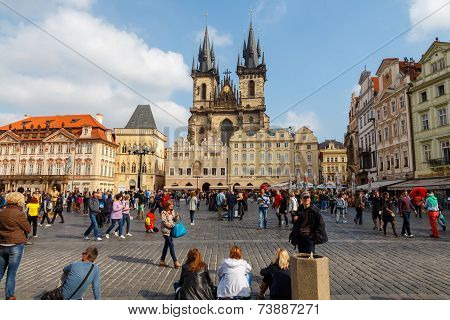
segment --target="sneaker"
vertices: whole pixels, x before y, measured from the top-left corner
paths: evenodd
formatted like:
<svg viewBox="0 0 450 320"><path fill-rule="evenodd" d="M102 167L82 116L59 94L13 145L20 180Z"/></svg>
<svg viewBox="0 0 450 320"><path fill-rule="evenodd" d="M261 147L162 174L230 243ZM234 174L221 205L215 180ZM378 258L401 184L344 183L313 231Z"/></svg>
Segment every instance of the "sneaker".
<svg viewBox="0 0 450 320"><path fill-rule="evenodd" d="M107 234L105 235L106 239L109 239L110 238L109 234Z"/></svg>
<svg viewBox="0 0 450 320"><path fill-rule="evenodd" d="M43 225L42 224L38 224L38 226L42 227Z"/></svg>
<svg viewBox="0 0 450 320"><path fill-rule="evenodd" d="M375 226L374 225L373 230L376 230L378 228Z"/></svg>
<svg viewBox="0 0 450 320"><path fill-rule="evenodd" d="M336 224L339 224L338 220L337 222L336 220Z"/></svg>
<svg viewBox="0 0 450 320"><path fill-rule="evenodd" d="M84 236L84 240L89 240L91 239L87 236Z"/></svg>
<svg viewBox="0 0 450 320"><path fill-rule="evenodd" d="M443 225L442 228L442 229L445 233L446 229L446 225Z"/></svg>
<svg viewBox="0 0 450 320"><path fill-rule="evenodd" d="M102 241L102 238L101 237L97 237L96 240L98 241Z"/></svg>
<svg viewBox="0 0 450 320"><path fill-rule="evenodd" d="M27 245L33 245L33 243L29 241L28 241L24 244Z"/></svg>
<svg viewBox="0 0 450 320"><path fill-rule="evenodd" d="M115 231L114 234L117 238L119 235L117 231Z"/></svg>
<svg viewBox="0 0 450 320"><path fill-rule="evenodd" d="M131 237L132 237L132 234L131 233L127 233L126 236Z"/></svg>
<svg viewBox="0 0 450 320"><path fill-rule="evenodd" d="M37 238L38 236L39 235L35 235L34 237L33 235L33 238Z"/></svg>
<svg viewBox="0 0 450 320"><path fill-rule="evenodd" d="M343 220L343 223L347 223L347 221L345 220Z"/></svg>
<svg viewBox="0 0 450 320"><path fill-rule="evenodd" d="M410 235L406 237L410 238L413 238L415 236L413 235Z"/></svg>
<svg viewBox="0 0 450 320"><path fill-rule="evenodd" d="M123 235L122 234L119 238L121 239L125 239L126 237Z"/></svg>
<svg viewBox="0 0 450 320"><path fill-rule="evenodd" d="M193 226L196 224L193 222L191 222L190 225Z"/></svg>

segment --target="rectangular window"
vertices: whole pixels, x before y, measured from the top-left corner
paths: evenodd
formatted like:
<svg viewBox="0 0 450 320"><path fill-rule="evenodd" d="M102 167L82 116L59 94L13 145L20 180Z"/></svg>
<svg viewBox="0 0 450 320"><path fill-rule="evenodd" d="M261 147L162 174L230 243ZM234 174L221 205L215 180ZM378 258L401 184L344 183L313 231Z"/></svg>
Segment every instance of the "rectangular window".
<svg viewBox="0 0 450 320"><path fill-rule="evenodd" d="M211 175L216 176L217 174L217 169L216 168L212 168L211 171Z"/></svg>
<svg viewBox="0 0 450 320"><path fill-rule="evenodd" d="M381 142L382 140L382 131L380 130L378 130L378 141Z"/></svg>
<svg viewBox="0 0 450 320"><path fill-rule="evenodd" d="M221 168L221 176L225 176L226 175L226 171L225 168Z"/></svg>
<svg viewBox="0 0 450 320"><path fill-rule="evenodd" d="M432 74L433 73L437 71L437 62L435 62L431 63Z"/></svg>
<svg viewBox="0 0 450 320"><path fill-rule="evenodd" d="M92 152L92 145L91 143L87 143L86 146L86 152L87 154L91 154Z"/></svg>
<svg viewBox="0 0 450 320"><path fill-rule="evenodd" d="M247 175L247 170L246 166L242 166L242 174L243 176Z"/></svg>
<svg viewBox="0 0 450 320"><path fill-rule="evenodd" d="M440 142L441 152L441 156L447 165L450 160L450 143L447 139L447 141L442 141Z"/></svg>
<svg viewBox="0 0 450 320"><path fill-rule="evenodd" d="M276 148L280 148L281 147L281 143L280 142L276 142Z"/></svg>
<svg viewBox="0 0 450 320"><path fill-rule="evenodd" d="M242 143L242 148L245 149L246 147L246 143Z"/></svg>
<svg viewBox="0 0 450 320"><path fill-rule="evenodd" d="M61 175L61 171L62 165L61 164L57 164L56 167L56 175Z"/></svg>
<svg viewBox="0 0 450 320"><path fill-rule="evenodd" d="M245 162L246 162L247 159L246 154L247 153L242 153L242 161Z"/></svg>
<svg viewBox="0 0 450 320"><path fill-rule="evenodd" d="M250 144L249 142L249 147L252 148L254 148L254 144L252 141Z"/></svg>
<svg viewBox="0 0 450 320"><path fill-rule="evenodd" d="M437 61L438 66L438 70L441 70L445 68L445 63L444 58L441 58L441 59Z"/></svg>
<svg viewBox="0 0 450 320"><path fill-rule="evenodd" d="M174 176L174 170L175 172L174 168L169 168L169 174L170 176Z"/></svg>
<svg viewBox="0 0 450 320"><path fill-rule="evenodd" d="M403 155L404 167L408 167L409 166L409 162L408 151L403 151Z"/></svg>
<svg viewBox="0 0 450 320"><path fill-rule="evenodd" d="M86 164L85 167L85 175L90 175L91 173L91 164Z"/></svg>
<svg viewBox="0 0 450 320"><path fill-rule="evenodd" d="M20 173L21 175L25 175L26 164L25 166L25 164L21 164L20 169Z"/></svg>
<svg viewBox="0 0 450 320"><path fill-rule="evenodd" d="M290 153L286 152L284 154L284 162L287 163L289 162L289 154Z"/></svg>
<svg viewBox="0 0 450 320"><path fill-rule="evenodd" d="M406 126L406 120L401 120L401 130L402 134L406 134L407 129Z"/></svg>
<svg viewBox="0 0 450 320"><path fill-rule="evenodd" d="M399 168L400 165L399 161L399 157L397 153L395 153L395 167L396 169Z"/></svg>
<svg viewBox="0 0 450 320"><path fill-rule="evenodd" d="M422 103L427 101L427 93L428 92L424 91L420 93L420 102L422 102Z"/></svg>
<svg viewBox="0 0 450 320"><path fill-rule="evenodd" d="M437 86L437 95L438 97L441 96L445 95L445 91L443 83L442 85Z"/></svg>
<svg viewBox="0 0 450 320"><path fill-rule="evenodd" d="M426 113L424 114L422 114L422 129L423 131L428 130L429 130L428 114Z"/></svg>
<svg viewBox="0 0 450 320"><path fill-rule="evenodd" d="M441 108L443 109L439 109L438 111L439 125L442 126L447 125L447 117L446 112L447 114L447 109L445 108Z"/></svg>
<svg viewBox="0 0 450 320"><path fill-rule="evenodd" d="M386 157L387 169L388 170L390 170L391 164L390 162L390 158L388 157Z"/></svg>
<svg viewBox="0 0 450 320"><path fill-rule="evenodd" d="M255 168L254 167L250 167L249 171L251 176L254 176L255 174Z"/></svg>
<svg viewBox="0 0 450 320"><path fill-rule="evenodd" d="M192 169L190 168L186 168L186 175L191 176L192 173Z"/></svg>
<svg viewBox="0 0 450 320"><path fill-rule="evenodd" d="M234 155L234 161L238 161L238 155L236 152Z"/></svg>
<svg viewBox="0 0 450 320"><path fill-rule="evenodd" d="M384 130L384 138L386 141L389 137L389 131L388 127L385 127Z"/></svg>
<svg viewBox="0 0 450 320"><path fill-rule="evenodd" d="M387 109L386 105L383 105L383 113L384 117L387 117Z"/></svg>
<svg viewBox="0 0 450 320"><path fill-rule="evenodd" d="M267 142L267 148L272 148L272 143L271 142Z"/></svg>
<svg viewBox="0 0 450 320"><path fill-rule="evenodd" d="M277 166L276 170L276 174L277 176L281 176L281 167L279 166Z"/></svg>
<svg viewBox="0 0 450 320"><path fill-rule="evenodd" d="M423 146L422 144L423 160L424 158L425 162L428 162L431 158L431 148L429 144L424 144Z"/></svg>
<svg viewBox="0 0 450 320"><path fill-rule="evenodd" d="M276 159L277 163L281 161L281 155L278 151L276 154Z"/></svg>
<svg viewBox="0 0 450 320"><path fill-rule="evenodd" d="M392 114L396 112L396 107L395 100L391 100L391 112Z"/></svg>
<svg viewBox="0 0 450 320"><path fill-rule="evenodd" d="M53 173L53 164L49 164L48 167L48 175L52 175Z"/></svg>
<svg viewBox="0 0 450 320"><path fill-rule="evenodd" d="M289 148L289 143L287 142L285 142L284 146L286 147L284 148Z"/></svg>
<svg viewBox="0 0 450 320"><path fill-rule="evenodd" d="M393 125L393 136L396 137L398 132L397 131L397 125L395 122Z"/></svg>
<svg viewBox="0 0 450 320"><path fill-rule="evenodd" d="M15 166L16 165L12 164L10 166L10 174L13 175L15 174Z"/></svg>
<svg viewBox="0 0 450 320"><path fill-rule="evenodd" d="M234 167L234 175L237 176L238 176L239 172L238 169L239 171L238 167Z"/></svg>
<svg viewBox="0 0 450 320"><path fill-rule="evenodd" d="M183 175L183 168L178 168L178 175L181 176Z"/></svg>
<svg viewBox="0 0 450 320"><path fill-rule="evenodd" d="M81 164L79 163L78 162L75 166L75 174L77 175L81 175Z"/></svg>
<svg viewBox="0 0 450 320"><path fill-rule="evenodd" d="M208 168L203 168L203 175L207 176L208 174Z"/></svg>
<svg viewBox="0 0 450 320"><path fill-rule="evenodd" d="M260 148L264 148L264 142L260 142ZM260 138L264 137L262 136L264 135L260 135Z"/></svg>
<svg viewBox="0 0 450 320"><path fill-rule="evenodd" d="M268 162L271 162L272 160L272 153L270 152L267 153L267 158Z"/></svg>
<svg viewBox="0 0 450 320"><path fill-rule="evenodd" d="M265 152L261 152L260 155L260 161L263 162L265 161Z"/></svg>
<svg viewBox="0 0 450 320"><path fill-rule="evenodd" d="M405 97L401 96L399 98L399 106L401 110L403 108L405 103L404 100L404 98Z"/></svg>
<svg viewBox="0 0 450 320"><path fill-rule="evenodd" d="M39 163L37 165L37 175L41 175L42 173L43 165Z"/></svg>
<svg viewBox="0 0 450 320"><path fill-rule="evenodd" d="M254 154L252 153L250 153L250 162L254 162Z"/></svg>
<svg viewBox="0 0 450 320"><path fill-rule="evenodd" d="M238 147L238 143L235 143L234 146L235 149L239 148Z"/></svg>
<svg viewBox="0 0 450 320"><path fill-rule="evenodd" d="M260 167L260 175L263 176L265 175L265 168L264 167Z"/></svg>
<svg viewBox="0 0 450 320"><path fill-rule="evenodd" d="M29 170L28 174L32 175L34 172L34 166L31 162L29 165Z"/></svg>
<svg viewBox="0 0 450 320"><path fill-rule="evenodd" d="M307 162L310 164L312 161L312 156L309 152L309 154L307 154Z"/></svg>

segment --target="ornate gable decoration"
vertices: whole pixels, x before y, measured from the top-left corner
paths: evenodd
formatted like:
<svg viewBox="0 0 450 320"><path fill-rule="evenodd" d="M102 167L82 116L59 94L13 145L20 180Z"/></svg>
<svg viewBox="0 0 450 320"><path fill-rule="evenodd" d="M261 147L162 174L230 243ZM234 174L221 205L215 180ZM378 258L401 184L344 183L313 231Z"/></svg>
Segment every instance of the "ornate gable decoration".
<svg viewBox="0 0 450 320"><path fill-rule="evenodd" d="M20 143L21 141L20 137L15 134L11 131L7 131L1 135L0 136L0 143Z"/></svg>
<svg viewBox="0 0 450 320"><path fill-rule="evenodd" d="M62 128L62 129L59 130L53 133L44 139L43 138L43 142L54 142L52 143L61 142L72 142L76 141L77 137L66 130Z"/></svg>

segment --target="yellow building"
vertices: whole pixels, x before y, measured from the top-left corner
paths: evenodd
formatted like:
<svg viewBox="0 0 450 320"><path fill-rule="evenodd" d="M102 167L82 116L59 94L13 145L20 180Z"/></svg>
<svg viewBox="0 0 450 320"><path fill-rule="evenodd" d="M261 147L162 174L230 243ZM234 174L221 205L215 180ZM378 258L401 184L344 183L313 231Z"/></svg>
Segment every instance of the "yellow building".
<svg viewBox="0 0 450 320"><path fill-rule="evenodd" d="M160 189L164 186L164 145L167 139L157 128L151 109L149 105L138 105L127 124L124 128L114 128L116 141L119 145L115 161L116 165L115 184L116 191L135 190L139 189L152 191Z"/></svg>
<svg viewBox="0 0 450 320"><path fill-rule="evenodd" d="M422 72L417 78L410 90L410 97L412 109L413 130L415 155L415 178L438 177L446 177L450 176L450 127L449 123L450 101L450 43L436 40L431 45L419 62L422 66Z"/></svg>
<svg viewBox="0 0 450 320"><path fill-rule="evenodd" d="M343 144L335 140L326 140L319 144L319 150L320 154L319 158L321 161L320 165L321 167L321 182L331 182L336 183L339 177L341 184L347 184L347 151Z"/></svg>

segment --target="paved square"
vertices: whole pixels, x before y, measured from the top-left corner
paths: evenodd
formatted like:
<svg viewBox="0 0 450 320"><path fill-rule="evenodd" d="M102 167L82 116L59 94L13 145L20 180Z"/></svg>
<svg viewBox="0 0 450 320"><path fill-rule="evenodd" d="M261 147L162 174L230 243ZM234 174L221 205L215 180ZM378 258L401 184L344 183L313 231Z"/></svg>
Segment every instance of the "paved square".
<svg viewBox="0 0 450 320"><path fill-rule="evenodd" d="M392 231L388 229L389 238L384 238L381 231L372 231L371 213L364 212L364 226L355 225L352 221L355 212L350 211L347 224L335 224L328 213L324 214L329 238L329 243L317 247L317 252L330 258L331 299L450 299L450 255L448 234L442 232L439 240L428 238L429 230L428 219L411 218L411 228L415 239L393 238ZM55 288L64 266L81 258L81 252L89 245L97 245L100 253L97 262L101 269L102 299L164 299L173 298L172 284L179 279L180 271L172 268L160 268L158 264L163 244L161 233L146 234L142 221L132 220L132 237L122 241L114 237L99 242L83 240L81 235L89 224L89 219L74 213L65 213L66 224L56 224L50 228L40 227L33 246L27 246L17 277L16 296L20 299L38 299L44 290ZM241 246L246 260L253 266L252 294L256 297L261 279L258 271L267 265L278 247L283 247L293 251L288 241L289 229L276 227L276 217L273 211L269 210L269 228L265 231L257 231L257 212L255 204L250 204L243 221L216 221L216 213L206 211L203 202L201 209L196 215L196 225L191 227L187 222L188 234L182 238L175 240L176 253L180 261L184 260L188 250L193 247L199 248L210 268L213 279L218 264L228 255L229 248L234 244ZM182 204L180 211L186 223L189 215L186 207ZM4 294L4 279L0 285L2 298ZM401 219L397 218L399 234L401 230ZM92 299L92 293L90 289L85 298ZM173 265L170 258L166 261Z"/></svg>

